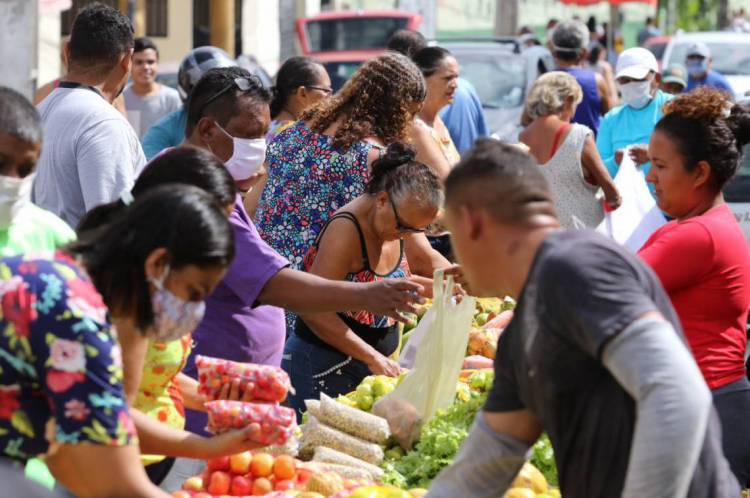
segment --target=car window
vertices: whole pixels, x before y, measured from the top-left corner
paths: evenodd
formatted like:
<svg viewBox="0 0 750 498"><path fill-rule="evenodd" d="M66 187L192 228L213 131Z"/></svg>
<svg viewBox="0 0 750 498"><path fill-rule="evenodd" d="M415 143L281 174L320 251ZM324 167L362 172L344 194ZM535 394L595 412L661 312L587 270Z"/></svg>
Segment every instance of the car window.
<svg viewBox="0 0 750 498"><path fill-rule="evenodd" d="M453 53L459 61L461 76L474 85L484 107L499 109L519 107L523 104L526 82L526 75L525 60L519 56L502 54L458 53Z"/></svg>
<svg viewBox="0 0 750 498"><path fill-rule="evenodd" d="M744 41L742 42L731 42L707 43L712 55L713 61L712 69L726 75L750 75L750 41ZM683 42L674 44L670 57L669 63L678 63L685 64L686 54L690 43L686 42Z"/></svg>
<svg viewBox="0 0 750 498"><path fill-rule="evenodd" d="M750 145L744 146L744 153L741 165L736 175L724 189L725 198L729 202L750 202Z"/></svg>
<svg viewBox="0 0 750 498"><path fill-rule="evenodd" d="M342 51L355 50L378 49L386 48L389 39L397 30L407 28L408 18L378 17L364 17L363 18L323 20L306 22L305 27L311 52Z"/></svg>
<svg viewBox="0 0 750 498"><path fill-rule="evenodd" d="M329 62L323 64L331 79L333 92L337 92L356 71L362 63L362 61L352 61L348 62Z"/></svg>

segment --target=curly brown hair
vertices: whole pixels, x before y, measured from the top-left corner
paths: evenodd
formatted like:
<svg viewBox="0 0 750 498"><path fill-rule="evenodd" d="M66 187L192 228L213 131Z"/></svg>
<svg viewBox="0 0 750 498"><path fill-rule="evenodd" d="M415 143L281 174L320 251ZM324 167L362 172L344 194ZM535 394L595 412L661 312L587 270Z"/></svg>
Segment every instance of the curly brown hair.
<svg viewBox="0 0 750 498"><path fill-rule="evenodd" d="M324 100L303 113L301 118L315 133L321 133L338 120L343 118L343 122L334 135L333 142L334 147L345 149L369 136L377 136L387 144L405 140L412 117L412 104L423 102L426 95L426 84L420 71L413 62L403 55L395 52L386 52L362 65L340 91L330 99Z"/></svg>
<svg viewBox="0 0 750 498"><path fill-rule="evenodd" d="M703 86L689 93L680 95L664 105L664 116L657 124L655 129L664 133L675 143L680 154L685 160L684 168L688 171L693 171L701 161L707 162L711 167L714 184L717 190L722 188L734 175L738 169L743 152L743 146L750 142L750 109L742 105L732 103L730 96L721 91Z"/></svg>

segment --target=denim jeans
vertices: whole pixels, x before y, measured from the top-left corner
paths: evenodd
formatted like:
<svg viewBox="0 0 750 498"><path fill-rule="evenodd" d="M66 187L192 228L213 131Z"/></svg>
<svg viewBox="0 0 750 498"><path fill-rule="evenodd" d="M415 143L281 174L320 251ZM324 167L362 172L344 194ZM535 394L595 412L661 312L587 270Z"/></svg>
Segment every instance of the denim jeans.
<svg viewBox="0 0 750 498"><path fill-rule="evenodd" d="M333 397L353 391L370 372L368 367L362 362L337 351L322 347L302 340L293 333L286 345L282 361L282 367L289 375L296 394L290 394L288 398L289 406L296 410L299 422L302 412L306 411L304 401L308 399L319 399L321 392Z"/></svg>

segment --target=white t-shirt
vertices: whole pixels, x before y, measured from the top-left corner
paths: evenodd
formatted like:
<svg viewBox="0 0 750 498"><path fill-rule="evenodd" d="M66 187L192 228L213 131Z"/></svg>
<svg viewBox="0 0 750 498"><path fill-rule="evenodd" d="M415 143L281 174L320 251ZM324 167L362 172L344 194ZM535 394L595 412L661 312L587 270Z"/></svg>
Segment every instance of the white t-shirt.
<svg viewBox="0 0 750 498"><path fill-rule="evenodd" d="M32 199L37 205L56 214L74 228L86 212L96 206L113 201L126 189L131 189L138 174L147 162L136 133L123 115L119 112L97 92L87 87L72 88L56 88L38 107L43 123L44 140L33 188Z"/></svg>

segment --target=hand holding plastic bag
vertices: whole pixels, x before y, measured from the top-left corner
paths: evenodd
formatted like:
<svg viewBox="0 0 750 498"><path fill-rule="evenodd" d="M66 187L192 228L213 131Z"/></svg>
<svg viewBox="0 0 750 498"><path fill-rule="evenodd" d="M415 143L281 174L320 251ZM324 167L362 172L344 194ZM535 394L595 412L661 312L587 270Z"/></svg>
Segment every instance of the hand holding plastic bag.
<svg viewBox="0 0 750 498"><path fill-rule="evenodd" d="M408 449L419 435L422 425L431 419L438 410L448 407L454 400L456 387L466 350L475 307L475 298L465 297L459 302L454 299L453 294L454 283L452 275L445 279L443 270L437 270L434 275L434 317L428 329L424 330L422 340L417 345L414 367L395 390L378 401L373 408L373 413L388 420L393 435L401 446Z"/></svg>

